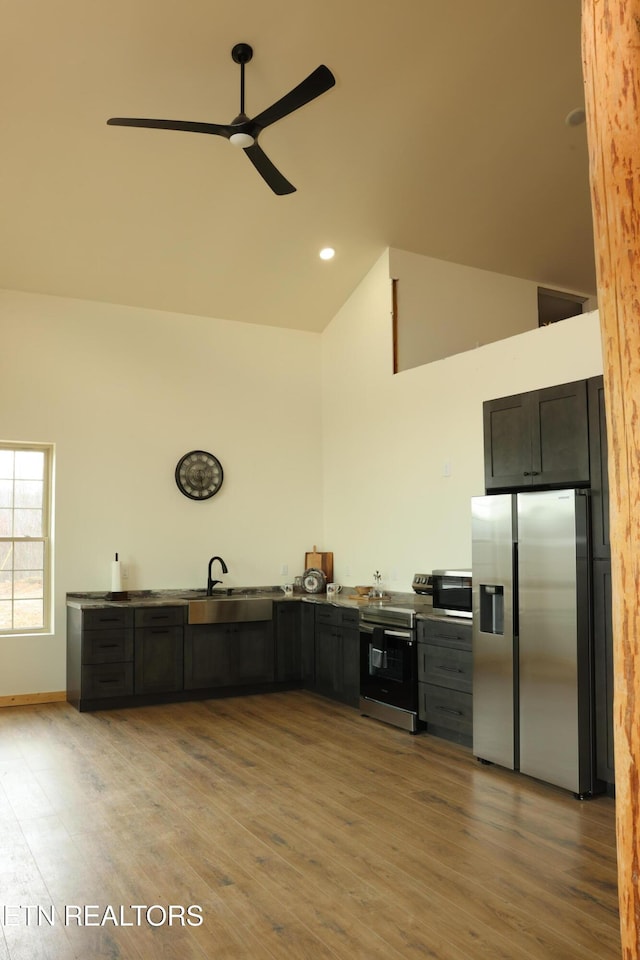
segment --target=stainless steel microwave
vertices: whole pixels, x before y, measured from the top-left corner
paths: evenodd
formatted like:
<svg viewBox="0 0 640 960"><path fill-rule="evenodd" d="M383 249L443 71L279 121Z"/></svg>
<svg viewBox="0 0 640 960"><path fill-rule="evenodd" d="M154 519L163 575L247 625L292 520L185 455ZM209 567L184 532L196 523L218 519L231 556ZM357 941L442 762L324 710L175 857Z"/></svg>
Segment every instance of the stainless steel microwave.
<svg viewBox="0 0 640 960"><path fill-rule="evenodd" d="M472 618L472 575L470 570L432 570L433 612L437 614L468 618Z"/></svg>

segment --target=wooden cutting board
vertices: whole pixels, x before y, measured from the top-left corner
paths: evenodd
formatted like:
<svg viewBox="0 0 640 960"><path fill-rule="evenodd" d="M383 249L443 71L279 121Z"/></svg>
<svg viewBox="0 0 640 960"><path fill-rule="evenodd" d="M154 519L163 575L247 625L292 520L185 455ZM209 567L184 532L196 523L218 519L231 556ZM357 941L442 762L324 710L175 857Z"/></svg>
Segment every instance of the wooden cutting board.
<svg viewBox="0 0 640 960"><path fill-rule="evenodd" d="M313 551L305 553L305 570L310 568L319 569L326 575L328 583L333 581L333 552L319 552L314 544Z"/></svg>

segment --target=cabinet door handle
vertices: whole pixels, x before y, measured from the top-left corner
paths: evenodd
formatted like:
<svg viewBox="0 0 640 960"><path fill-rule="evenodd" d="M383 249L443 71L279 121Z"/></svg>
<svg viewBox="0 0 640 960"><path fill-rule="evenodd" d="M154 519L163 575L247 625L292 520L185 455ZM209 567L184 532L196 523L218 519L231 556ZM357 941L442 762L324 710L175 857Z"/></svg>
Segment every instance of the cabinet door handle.
<svg viewBox="0 0 640 960"><path fill-rule="evenodd" d="M462 711L456 709L443 706L437 706L436 710L455 716L463 716Z"/></svg>
<svg viewBox="0 0 640 960"><path fill-rule="evenodd" d="M532 471L531 474L532 476L536 476L540 475L541 471Z"/></svg>
<svg viewBox="0 0 640 960"><path fill-rule="evenodd" d="M101 649L110 649L117 648L119 645L116 643L102 643L100 646Z"/></svg>
<svg viewBox="0 0 640 960"><path fill-rule="evenodd" d="M436 668L443 671L458 674L460 674L464 672L459 668L441 664Z"/></svg>
<svg viewBox="0 0 640 960"><path fill-rule="evenodd" d="M524 476L528 476L532 475L530 471L524 471Z"/></svg>

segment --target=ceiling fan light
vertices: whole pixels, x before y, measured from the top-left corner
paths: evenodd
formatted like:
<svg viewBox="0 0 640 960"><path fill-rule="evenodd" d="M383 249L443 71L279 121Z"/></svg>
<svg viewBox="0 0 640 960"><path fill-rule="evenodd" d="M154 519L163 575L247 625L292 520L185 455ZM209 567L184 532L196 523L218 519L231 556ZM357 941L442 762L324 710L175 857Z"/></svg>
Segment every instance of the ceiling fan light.
<svg viewBox="0 0 640 960"><path fill-rule="evenodd" d="M254 138L250 134L242 132L231 134L230 141L233 145L244 149L254 145Z"/></svg>

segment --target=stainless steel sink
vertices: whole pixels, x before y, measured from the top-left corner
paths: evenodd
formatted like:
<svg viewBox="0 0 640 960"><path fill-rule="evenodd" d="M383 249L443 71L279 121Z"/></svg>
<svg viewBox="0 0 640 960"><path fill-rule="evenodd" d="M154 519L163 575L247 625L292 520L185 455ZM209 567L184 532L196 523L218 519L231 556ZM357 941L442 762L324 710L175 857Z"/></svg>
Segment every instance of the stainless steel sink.
<svg viewBox="0 0 640 960"><path fill-rule="evenodd" d="M196 624L256 621L272 620L272 599L246 596L233 597L208 597L190 600L188 606L188 624Z"/></svg>

